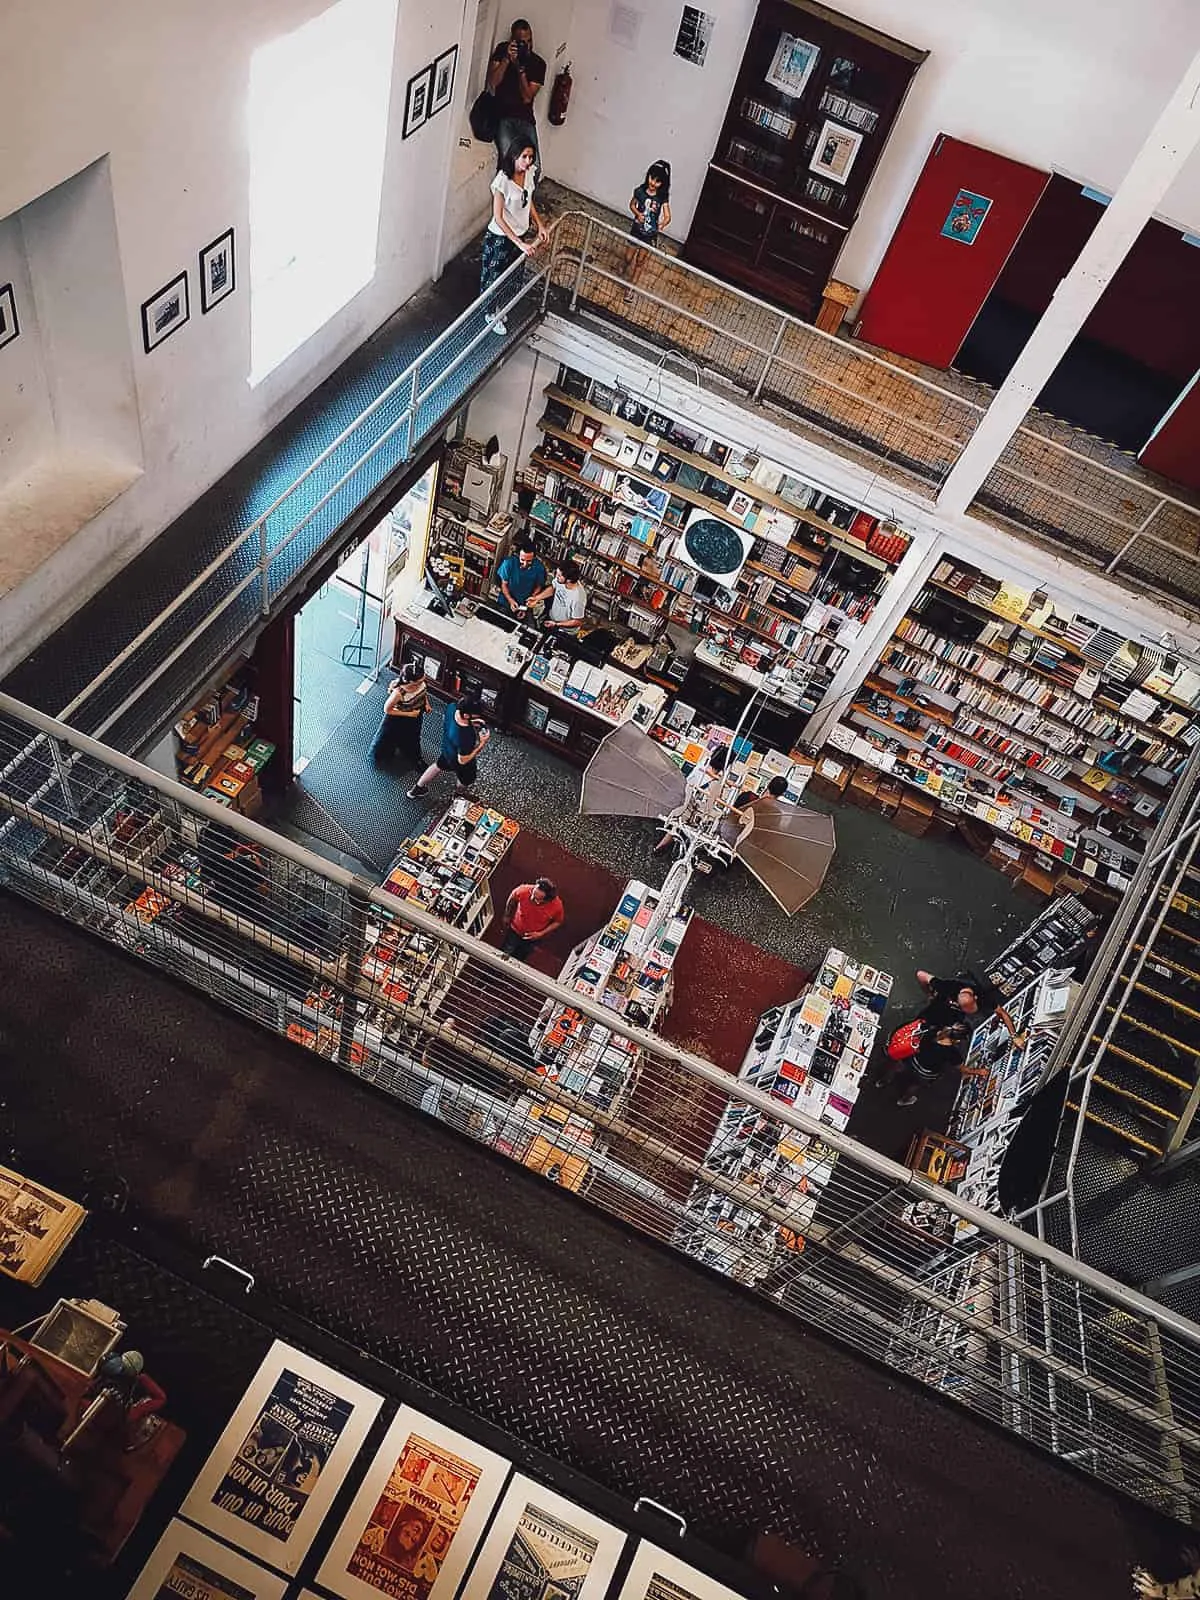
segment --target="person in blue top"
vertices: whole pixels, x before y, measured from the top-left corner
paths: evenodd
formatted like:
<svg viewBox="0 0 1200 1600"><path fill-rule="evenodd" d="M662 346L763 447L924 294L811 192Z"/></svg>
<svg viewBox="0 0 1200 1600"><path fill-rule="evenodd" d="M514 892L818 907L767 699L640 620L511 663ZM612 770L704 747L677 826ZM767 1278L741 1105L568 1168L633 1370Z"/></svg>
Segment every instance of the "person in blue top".
<svg viewBox="0 0 1200 1600"><path fill-rule="evenodd" d="M457 775L459 793L468 793L477 776L477 759L490 739L490 733L479 713L479 701L475 695L467 694L446 707L441 750L435 762L423 772L417 782L407 793L408 799L420 799L441 772L453 772Z"/></svg>
<svg viewBox="0 0 1200 1600"><path fill-rule="evenodd" d="M500 563L497 574L500 591L497 606L515 616L522 617L527 614L531 598L547 588L548 580L547 570L536 554L532 540L526 537Z"/></svg>

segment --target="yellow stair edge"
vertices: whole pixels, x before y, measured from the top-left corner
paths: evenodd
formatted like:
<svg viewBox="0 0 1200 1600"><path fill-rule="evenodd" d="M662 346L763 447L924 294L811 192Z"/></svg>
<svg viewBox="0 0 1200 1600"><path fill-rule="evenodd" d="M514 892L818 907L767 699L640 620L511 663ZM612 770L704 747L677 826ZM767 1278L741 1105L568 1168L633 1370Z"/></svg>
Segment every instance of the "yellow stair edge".
<svg viewBox="0 0 1200 1600"><path fill-rule="evenodd" d="M1110 1042L1105 1045L1105 1050L1133 1064L1185 1092L1190 1092L1193 1085L1186 1080L1176 1077L1124 1048ZM1092 1034L1092 1042L1098 1044L1102 1043L1101 1036Z"/></svg>
<svg viewBox="0 0 1200 1600"><path fill-rule="evenodd" d="M1160 1156L1164 1154L1163 1150L1153 1145L1149 1142L1088 1110L1083 1113L1085 1121L1091 1121L1133 1144L1152 1154ZM1081 1108L1079 1104L1068 1101L1066 1109L1079 1113Z"/></svg>

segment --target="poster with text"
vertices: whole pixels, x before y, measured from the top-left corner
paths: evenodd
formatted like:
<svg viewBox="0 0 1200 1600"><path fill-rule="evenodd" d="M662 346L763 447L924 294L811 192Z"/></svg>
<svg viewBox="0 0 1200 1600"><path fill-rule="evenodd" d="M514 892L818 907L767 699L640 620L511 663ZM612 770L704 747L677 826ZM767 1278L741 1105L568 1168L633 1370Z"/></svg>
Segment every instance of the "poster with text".
<svg viewBox="0 0 1200 1600"><path fill-rule="evenodd" d="M287 1581L180 1520L174 1520L167 1528L128 1595L128 1600L282 1600Z"/></svg>
<svg viewBox="0 0 1200 1600"><path fill-rule="evenodd" d="M511 1463L412 1408L402 1406L379 1449L321 1567L318 1582L348 1600L447 1600L454 1595L508 1476Z"/></svg>
<svg viewBox="0 0 1200 1600"><path fill-rule="evenodd" d="M741 1600L735 1592L676 1557L643 1540L636 1551L617 1600Z"/></svg>
<svg viewBox="0 0 1200 1600"><path fill-rule="evenodd" d="M272 1347L185 1499L180 1513L280 1570L294 1575L381 1406L381 1397L278 1340Z"/></svg>
<svg viewBox="0 0 1200 1600"><path fill-rule="evenodd" d="M462 1594L462 1600L603 1600L625 1543L624 1532L530 1479L517 1476L506 1495Z"/></svg>

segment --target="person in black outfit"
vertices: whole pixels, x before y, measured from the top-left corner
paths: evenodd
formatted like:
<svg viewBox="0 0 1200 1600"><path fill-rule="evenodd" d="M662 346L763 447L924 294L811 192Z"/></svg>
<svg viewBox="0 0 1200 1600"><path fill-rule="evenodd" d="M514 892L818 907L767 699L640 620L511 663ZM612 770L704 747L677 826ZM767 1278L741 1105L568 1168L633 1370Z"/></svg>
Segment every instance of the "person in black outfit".
<svg viewBox="0 0 1200 1600"><path fill-rule="evenodd" d="M963 1022L940 1025L926 1024L922 1029L916 1054L901 1063L891 1082L898 1092L896 1104L905 1108L916 1103L920 1086L936 1080L948 1069L962 1069L966 1059L965 1042L969 1037L969 1030Z"/></svg>
<svg viewBox="0 0 1200 1600"><path fill-rule="evenodd" d="M502 158L508 149L521 144L532 144L535 152L536 176L541 177L540 150L532 105L546 78L546 63L533 49L532 28L527 20L519 18L511 24L510 38L498 45L492 56L486 83L494 97L499 118L495 139L498 157Z"/></svg>
<svg viewBox="0 0 1200 1600"><path fill-rule="evenodd" d="M956 1022L965 1024L971 1032L993 1014L1001 1021L1013 1043L1019 1047L1026 1042L1025 1036L1019 1034L1012 1017L1000 1003L1000 994L970 973L961 973L950 979L938 978L926 971L919 970L916 975L919 984L929 997L929 1002L919 1014L923 1019L935 1025Z"/></svg>

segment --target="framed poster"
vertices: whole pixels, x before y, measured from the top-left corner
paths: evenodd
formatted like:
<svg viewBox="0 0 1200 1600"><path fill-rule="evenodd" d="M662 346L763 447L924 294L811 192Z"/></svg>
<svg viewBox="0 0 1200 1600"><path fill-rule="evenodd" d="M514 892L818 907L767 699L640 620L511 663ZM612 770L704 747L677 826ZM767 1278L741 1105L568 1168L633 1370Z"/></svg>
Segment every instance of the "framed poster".
<svg viewBox="0 0 1200 1600"><path fill-rule="evenodd" d="M676 1557L644 1541L638 1547L617 1600L741 1600L735 1592Z"/></svg>
<svg viewBox="0 0 1200 1600"><path fill-rule="evenodd" d="M171 1521L130 1591L127 1600L283 1600L287 1581L179 1519Z"/></svg>
<svg viewBox="0 0 1200 1600"><path fill-rule="evenodd" d="M141 307L141 317L144 351L148 354L190 319L187 272L183 272L143 303Z"/></svg>
<svg viewBox="0 0 1200 1600"><path fill-rule="evenodd" d="M461 1600L603 1600L626 1541L626 1533L526 1477L518 1476L512 1482L462 1593Z"/></svg>
<svg viewBox="0 0 1200 1600"><path fill-rule="evenodd" d="M430 99L429 116L434 116L448 105L452 98L455 78L458 46L454 45L435 61L433 68L433 84Z"/></svg>
<svg viewBox="0 0 1200 1600"><path fill-rule="evenodd" d="M0 348L16 339L20 332L13 283L7 283L0 287Z"/></svg>
<svg viewBox="0 0 1200 1600"><path fill-rule="evenodd" d="M406 140L428 121L431 114L430 107L434 70L433 65L428 65L410 79L407 83L402 136Z"/></svg>
<svg viewBox="0 0 1200 1600"><path fill-rule="evenodd" d="M782 31L770 66L765 76L765 83L794 99L803 94L820 56L819 47Z"/></svg>
<svg viewBox="0 0 1200 1600"><path fill-rule="evenodd" d="M380 1396L280 1341L275 1341L180 1508L181 1514L281 1571L294 1575L383 1402Z"/></svg>
<svg viewBox="0 0 1200 1600"><path fill-rule="evenodd" d="M347 1600L448 1600L454 1596L511 1469L510 1462L406 1405L399 1410L321 1566L317 1582Z"/></svg>
<svg viewBox="0 0 1200 1600"><path fill-rule="evenodd" d="M864 135L827 119L819 135L809 169L840 184L846 184Z"/></svg>
<svg viewBox="0 0 1200 1600"><path fill-rule="evenodd" d="M206 314L233 292L235 287L234 230L230 228L199 252L199 264L201 291L201 313Z"/></svg>

